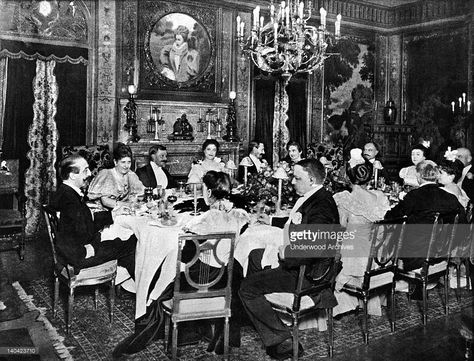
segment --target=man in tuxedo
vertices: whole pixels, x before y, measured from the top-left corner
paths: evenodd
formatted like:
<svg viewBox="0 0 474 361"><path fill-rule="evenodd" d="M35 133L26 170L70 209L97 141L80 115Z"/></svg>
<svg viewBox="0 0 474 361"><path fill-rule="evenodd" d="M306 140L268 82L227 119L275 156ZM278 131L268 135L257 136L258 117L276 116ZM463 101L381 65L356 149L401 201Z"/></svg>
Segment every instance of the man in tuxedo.
<svg viewBox="0 0 474 361"><path fill-rule="evenodd" d="M296 284L300 265L306 264L306 277L303 281L303 287L309 286L311 280L323 275L326 270L331 267L334 260L330 258L285 258L284 248L280 248L280 263L279 268L267 269L249 275L242 283L239 293L243 305L267 349L267 354L274 358L281 359L290 357L292 353L291 333L288 327L284 324L263 295L275 292L293 292L296 288ZM324 166L317 159L304 159L294 165L294 176L293 183L296 193L301 196L296 203L289 217L268 219L267 221L273 225L281 227L286 224L339 224L339 216L337 207L330 193L323 188L323 184L326 174ZM333 293L329 289L313 299L322 308L333 307L336 303ZM302 353L302 348L300 344L300 353Z"/></svg>
<svg viewBox="0 0 474 361"><path fill-rule="evenodd" d="M260 172L262 168L262 166L266 165L266 161L262 159L263 155L265 154L264 145L263 143L254 140L249 142L248 151L249 154L247 158L252 165L252 166L247 167L248 174L256 174ZM244 177L244 166L239 166L239 181L243 183Z"/></svg>
<svg viewBox="0 0 474 361"><path fill-rule="evenodd" d="M374 142L369 142L364 145L363 156L372 164L374 169L373 176L375 176L375 169L378 173L378 177L384 177L387 184L389 179L387 170L384 167L382 163L379 158L380 156L380 148L378 144Z"/></svg>
<svg viewBox="0 0 474 361"><path fill-rule="evenodd" d="M386 213L385 219L392 219L407 216L407 224L426 224L433 223L434 219L434 213L439 212L443 223L453 223L455 216L459 214L459 223L466 223L466 217L465 210L459 202L456 196L441 189L436 182L439 172L435 163L428 160L419 163L416 167L417 177L420 187L412 190L393 208ZM399 252L400 257L403 262L403 268L408 271L420 268L423 264L430 238L430 231L425 227L417 227L419 228L412 227L403 242Z"/></svg>
<svg viewBox="0 0 474 361"><path fill-rule="evenodd" d="M140 180L141 180L145 187L149 187L156 188L161 185L162 189L171 188L177 188L177 183L175 180L165 168L167 160L167 152L166 147L159 145L154 145L149 148L149 156L150 160L148 165L142 167L137 169L136 173Z"/></svg>
<svg viewBox="0 0 474 361"><path fill-rule="evenodd" d="M101 240L101 229L113 223L113 217L122 214L126 214L130 211L125 207L120 207L111 212L105 211L92 213L84 201L84 195L81 189L86 185L86 180L91 174L87 161L79 155L72 155L60 161L59 170L62 182L51 198L50 206L60 213L58 225L57 242L58 253L61 258L74 266L77 271L81 269L98 265L111 260L118 259L118 264L126 268L131 276L134 276L134 266L136 238L133 234L128 240L123 241L119 238L111 240Z"/></svg>
<svg viewBox="0 0 474 361"><path fill-rule="evenodd" d="M474 200L474 170L472 167L472 158L471 151L466 148L457 148L457 158L464 164L464 168L462 172L462 175L457 184L465 191L471 202Z"/></svg>

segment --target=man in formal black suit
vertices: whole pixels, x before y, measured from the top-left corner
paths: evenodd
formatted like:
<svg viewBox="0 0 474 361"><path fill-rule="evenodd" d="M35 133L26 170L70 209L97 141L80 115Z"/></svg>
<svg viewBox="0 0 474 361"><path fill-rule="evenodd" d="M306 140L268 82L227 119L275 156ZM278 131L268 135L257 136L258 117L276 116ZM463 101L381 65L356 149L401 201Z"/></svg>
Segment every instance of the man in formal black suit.
<svg viewBox="0 0 474 361"><path fill-rule="evenodd" d="M474 200L474 170L472 167L472 158L471 151L466 148L457 148L457 157L464 165L464 167L461 178L459 179L458 184L464 190L472 203Z"/></svg>
<svg viewBox="0 0 474 361"><path fill-rule="evenodd" d="M57 247L59 255L78 270L98 265L111 260L118 259L118 264L126 268L132 277L134 276L134 265L136 238L133 234L128 240L123 241L119 238L111 240L101 240L101 229L113 223L113 217L130 211L124 207L120 207L112 212L104 211L92 213L84 201L84 195L81 189L85 186L86 180L91 174L87 161L79 155L72 155L60 161L59 170L62 182L55 193L51 196L50 206L60 213L57 237Z"/></svg>
<svg viewBox="0 0 474 361"><path fill-rule="evenodd" d="M373 166L374 170L373 177L375 177L375 169L378 173L378 178L383 177L388 185L389 177L387 170L384 167L380 159L380 148L378 144L374 142L369 142L364 145L363 155Z"/></svg>
<svg viewBox="0 0 474 361"><path fill-rule="evenodd" d="M148 165L142 167L137 169L136 173L140 180L141 180L145 187L149 187L156 188L159 184L163 189L170 188L177 188L177 183L175 180L165 168L167 160L167 152L166 147L159 145L154 145L149 148L149 156L150 160Z"/></svg>
<svg viewBox="0 0 474 361"><path fill-rule="evenodd" d="M430 238L430 228L421 226L423 224L433 223L434 217L434 213L439 212L443 223L453 223L455 216L459 214L459 223L466 223L466 217L465 210L459 202L456 196L441 189L436 182L439 172L435 163L428 160L419 163L416 167L417 177L420 187L407 193L403 200L385 214L385 219L392 219L407 216L407 224L420 224L420 227L411 227L409 232L406 234L399 252L400 257L403 262L403 268L408 271L422 267Z"/></svg>
<svg viewBox="0 0 474 361"><path fill-rule="evenodd" d="M262 158L265 153L264 144L260 142L254 140L249 142L248 151L249 155L246 157L250 164L253 164L247 167L247 174L256 174L260 172L263 166L266 166L266 161ZM239 166L239 181L242 182L244 181L244 170L245 172L244 166Z"/></svg>
<svg viewBox="0 0 474 361"><path fill-rule="evenodd" d="M285 258L284 248L280 248L280 267L273 269L266 269L248 276L242 283L239 293L244 306L249 316L267 349L267 353L272 357L281 359L290 357L292 353L291 333L288 327L284 324L263 295L275 292L293 292L296 288L296 283L300 264L306 264L306 278L303 282L303 286L309 286L310 280L322 275L332 264L334 260L330 258ZM296 193L301 196L296 203L288 218L272 218L270 224L281 227L286 224L339 224L339 216L337 207L330 193L322 187L326 174L324 166L317 159L304 159L294 165L294 176L293 183ZM314 301L323 308L335 306L336 302L332 291L328 290L315 297Z"/></svg>

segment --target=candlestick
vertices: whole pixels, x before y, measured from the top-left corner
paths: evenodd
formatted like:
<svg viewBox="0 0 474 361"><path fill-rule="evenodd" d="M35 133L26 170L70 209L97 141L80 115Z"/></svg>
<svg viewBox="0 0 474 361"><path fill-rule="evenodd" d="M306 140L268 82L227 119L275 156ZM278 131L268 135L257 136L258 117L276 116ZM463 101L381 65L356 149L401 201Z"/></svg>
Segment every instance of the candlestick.
<svg viewBox="0 0 474 361"><path fill-rule="evenodd" d="M378 187L378 170L376 167L374 170L374 189L377 189Z"/></svg>
<svg viewBox="0 0 474 361"><path fill-rule="evenodd" d="M196 216L200 215L200 212L197 211L197 183L193 183L194 202L194 212L191 213L192 216Z"/></svg>
<svg viewBox="0 0 474 361"><path fill-rule="evenodd" d="M247 186L248 176L248 168L246 165L244 168L244 184L245 188Z"/></svg>
<svg viewBox="0 0 474 361"><path fill-rule="evenodd" d="M281 210L281 206L282 190L282 184L283 180L282 179L278 179L278 195L277 206L277 210L279 211Z"/></svg>

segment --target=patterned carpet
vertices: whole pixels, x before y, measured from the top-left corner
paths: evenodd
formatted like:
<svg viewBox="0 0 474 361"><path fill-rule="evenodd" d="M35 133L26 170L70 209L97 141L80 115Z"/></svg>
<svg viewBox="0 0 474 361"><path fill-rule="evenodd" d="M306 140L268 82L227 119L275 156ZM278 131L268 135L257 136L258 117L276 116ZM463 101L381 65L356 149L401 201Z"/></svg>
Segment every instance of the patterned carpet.
<svg viewBox="0 0 474 361"><path fill-rule="evenodd" d="M133 296L116 300L114 321L109 323L107 294L105 289L100 293L98 311L93 310L93 291L87 288L78 290L75 298L74 321L70 335L66 337L64 342L75 360L110 360L112 351L118 342L133 332L134 322L133 323L134 303ZM362 344L361 322L363 314L354 312L343 315L335 319L335 355L349 352ZM64 303L61 303L57 318L53 318L51 313L52 295L52 282L43 279L21 284L28 295L32 296L33 302L39 307L44 307L48 318L61 335L65 335L65 324ZM421 302L414 301L408 302L406 294L400 293L396 295L397 313L397 321L395 334L399 335L421 324ZM242 347L232 349L232 358L236 360L270 360L266 353L256 332L250 327L244 327L242 331ZM313 330L305 330L300 333L301 341L305 349L303 360L312 360L327 357L327 332L320 332ZM179 360L217 360L222 358L206 351L207 344L202 342L197 345L182 347L178 350ZM385 315L381 317L371 316L369 319L370 341L392 336L388 319ZM428 320L444 318L443 290L440 286L429 292L429 309ZM169 360L163 349L163 344L161 340L150 345L143 351L135 355L124 358L126 360ZM462 290L459 303L456 298L455 290L450 290L450 314L472 305L473 299L471 293ZM61 300L66 301L66 289L61 289Z"/></svg>

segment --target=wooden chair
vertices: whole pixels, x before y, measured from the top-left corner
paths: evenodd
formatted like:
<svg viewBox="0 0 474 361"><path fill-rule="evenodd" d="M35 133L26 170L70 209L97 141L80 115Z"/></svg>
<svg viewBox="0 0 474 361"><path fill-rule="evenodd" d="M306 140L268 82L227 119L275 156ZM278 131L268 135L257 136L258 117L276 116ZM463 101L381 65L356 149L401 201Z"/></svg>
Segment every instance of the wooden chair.
<svg viewBox="0 0 474 361"><path fill-rule="evenodd" d="M302 285L305 278L306 265L300 265L296 289L293 293L275 292L264 296L271 304L273 309L284 317L291 320L291 330L293 342L293 353L292 360L298 360L299 338L299 320L309 314L313 314L320 309L316 307L311 297L320 293L325 290L330 289L333 293L334 289L335 279L337 274L341 268L340 258L338 257L322 276L314 280L311 286L303 289ZM328 320L328 353L329 357L333 356L334 343L333 330L333 311L331 307L326 309Z"/></svg>
<svg viewBox="0 0 474 361"><path fill-rule="evenodd" d="M390 320L391 332L395 331L395 275L397 264L400 240L404 237L406 218L385 220L374 223L370 235L370 248L365 273L360 283L354 279L350 281L343 286L342 290L363 300L363 310L364 314L363 323L363 329L364 343L368 344L369 335L368 326L368 301L371 294L384 288L389 288L391 292L391 299L390 306L391 310Z"/></svg>
<svg viewBox="0 0 474 361"><path fill-rule="evenodd" d="M110 322L112 322L115 297L114 287L117 270L117 260L112 260L96 266L82 269L76 274L74 267L60 259L56 251L56 237L58 220L56 211L47 205L43 205L42 209L45 218L52 250L54 263L54 276L55 280L54 285L53 315L56 317L59 297L59 281L63 282L69 289L67 317L66 324L66 332L69 333L73 318L73 314L74 292L75 288L83 286L95 286L108 282L110 282L109 296L110 302ZM98 289L99 288L95 287L94 302L95 309L97 309Z"/></svg>
<svg viewBox="0 0 474 361"><path fill-rule="evenodd" d="M474 223L470 223L465 235L460 235L460 239L459 237L458 240L463 240L460 242L456 242L456 249L454 246L451 254L452 258L450 260L450 266L456 268L456 280L457 282L456 295L457 300L459 303L462 286L461 283L461 268L463 265L465 269L466 289L469 293L470 287L470 264L469 266L470 258L470 249L472 241L472 237L474 230Z"/></svg>
<svg viewBox="0 0 474 361"><path fill-rule="evenodd" d="M0 197L5 198L5 207L2 206L0 210L0 242L7 244L0 248L0 252L17 251L20 260L24 260L25 250L25 229L26 225L24 197L21 197L19 193L19 159L13 160L5 160L5 165L4 169L0 169Z"/></svg>
<svg viewBox="0 0 474 361"><path fill-rule="evenodd" d="M403 279L413 284L421 284L422 288L423 306L423 311L422 322L425 326L427 322L427 286L430 281L438 280L442 275L444 280L445 304L445 314L449 314L449 307L448 303L449 293L449 269L452 244L456 234L458 219L458 215L455 215L453 224L449 226L443 223L440 212L433 213L433 223L426 255L424 259L422 267L416 270L406 271L398 267L395 276L396 279ZM442 254L437 254L436 248L441 241L446 245L443 250ZM408 235L402 242L409 241ZM438 262L440 257L444 260Z"/></svg>
<svg viewBox="0 0 474 361"><path fill-rule="evenodd" d="M168 340L169 333L172 323L172 339L171 344L173 361L177 358L178 323L188 321L205 319L224 318L224 358L228 360L229 352L229 319L231 315L231 285L234 259L235 233L217 233L204 235L179 235L179 248L176 266L176 277L174 283L174 291L173 298L162 303L164 311L170 320L164 340ZM196 248L190 260L185 259L187 255L183 256L183 247L187 241ZM224 254L228 254L228 262L225 268L226 260L218 258L221 248L226 246ZM214 274L209 263L214 259L220 267L213 266L219 269L218 274Z"/></svg>

